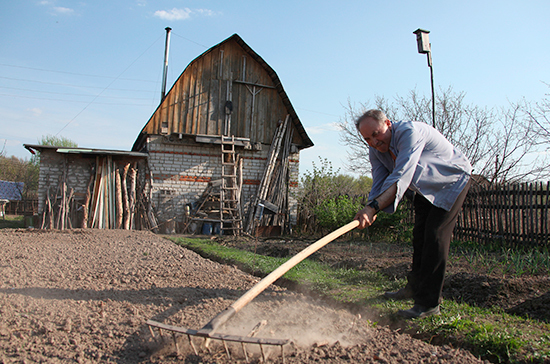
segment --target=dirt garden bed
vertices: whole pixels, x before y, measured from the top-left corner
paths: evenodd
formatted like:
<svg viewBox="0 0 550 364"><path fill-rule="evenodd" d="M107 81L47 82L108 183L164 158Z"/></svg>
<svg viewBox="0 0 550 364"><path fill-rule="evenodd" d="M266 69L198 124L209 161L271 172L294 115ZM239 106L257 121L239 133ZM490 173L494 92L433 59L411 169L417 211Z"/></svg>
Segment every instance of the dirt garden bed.
<svg viewBox="0 0 550 364"><path fill-rule="evenodd" d="M180 354L176 355L170 339L164 342L153 340L145 321L150 319L177 326L199 328L237 299L259 279L235 268L208 260L159 236L147 232L112 230L74 230L61 232L3 229L0 235L0 363L206 363L245 362L239 348L232 348L233 358L228 360L223 349L214 347L213 352L195 355L183 337L178 338ZM260 321L266 320L267 324L257 336L287 338L294 342L285 349L285 363L366 363L483 363L467 351L444 346L434 346L387 327L374 327L361 315L276 286L271 286L221 329L224 333L245 334ZM392 252L393 259L383 260L383 249L363 250L346 245L330 244L318 258L337 264L365 265L399 276L406 272L408 261L407 252ZM536 296L534 291L549 289L542 280L526 282L498 281L509 285L498 292L507 292L506 309L521 309L529 301L537 313L547 308L528 300L528 295ZM494 296L495 282L489 279L477 280L475 274L457 271L461 283L471 278L470 290L454 285L452 278L445 291L447 295L458 295L465 300L481 300L481 294L471 288L479 286L485 290L485 301ZM298 242L270 241L260 249L300 250ZM269 362L282 362L277 351L269 354ZM259 244L250 242L250 248L259 249ZM250 362L259 362L256 354Z"/></svg>

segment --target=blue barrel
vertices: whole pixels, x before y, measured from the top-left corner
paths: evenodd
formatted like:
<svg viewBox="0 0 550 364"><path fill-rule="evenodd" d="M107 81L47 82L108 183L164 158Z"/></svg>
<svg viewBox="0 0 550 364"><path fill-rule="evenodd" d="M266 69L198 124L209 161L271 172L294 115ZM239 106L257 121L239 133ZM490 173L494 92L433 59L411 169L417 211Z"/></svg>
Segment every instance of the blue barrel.
<svg viewBox="0 0 550 364"><path fill-rule="evenodd" d="M202 227L202 234L205 235L211 235L212 233L212 224L208 223L204 223Z"/></svg>
<svg viewBox="0 0 550 364"><path fill-rule="evenodd" d="M222 235L221 224L219 223L215 223L217 224L214 224L213 230L213 234L216 235Z"/></svg>

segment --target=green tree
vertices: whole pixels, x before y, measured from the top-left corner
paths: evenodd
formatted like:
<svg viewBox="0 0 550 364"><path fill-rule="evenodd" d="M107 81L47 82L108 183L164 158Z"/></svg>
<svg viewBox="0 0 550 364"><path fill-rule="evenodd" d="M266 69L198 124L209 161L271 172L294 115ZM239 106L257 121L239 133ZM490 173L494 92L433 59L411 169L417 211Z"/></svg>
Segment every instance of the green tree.
<svg viewBox="0 0 550 364"><path fill-rule="evenodd" d="M4 147L0 153L0 180L15 182L24 182L24 189L22 193L24 199L37 198L38 189L40 158L39 154L33 155L30 160L18 158L14 156L8 157L5 156L5 150ZM59 137L51 135L45 135L37 142L42 145L65 147L78 147L77 143L64 137Z"/></svg>
<svg viewBox="0 0 550 364"><path fill-rule="evenodd" d="M0 180L14 182L24 182L24 189L22 192L22 196L24 199L35 198L37 194L38 184L38 165L26 159L21 159L14 156L6 157L0 154Z"/></svg>
<svg viewBox="0 0 550 364"><path fill-rule="evenodd" d="M75 147L73 148L79 147L77 143L69 139L62 136L59 136L47 134L42 137L38 142L39 145L51 146L64 147ZM40 160L40 155L38 153L31 158L32 163L38 165Z"/></svg>

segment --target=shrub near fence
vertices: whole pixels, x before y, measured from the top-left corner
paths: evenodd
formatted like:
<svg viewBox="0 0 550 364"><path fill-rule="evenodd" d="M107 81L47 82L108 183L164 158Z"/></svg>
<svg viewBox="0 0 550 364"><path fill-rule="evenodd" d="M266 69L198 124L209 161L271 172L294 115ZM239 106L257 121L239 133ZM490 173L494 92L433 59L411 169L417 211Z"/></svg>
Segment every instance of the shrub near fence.
<svg viewBox="0 0 550 364"><path fill-rule="evenodd" d="M537 183L511 184L491 186L472 186L466 198L454 232L454 238L458 240L475 242L485 244L498 242L504 245L515 247L526 246L549 246L549 216L548 211L550 207L550 181L545 185L539 182Z"/></svg>

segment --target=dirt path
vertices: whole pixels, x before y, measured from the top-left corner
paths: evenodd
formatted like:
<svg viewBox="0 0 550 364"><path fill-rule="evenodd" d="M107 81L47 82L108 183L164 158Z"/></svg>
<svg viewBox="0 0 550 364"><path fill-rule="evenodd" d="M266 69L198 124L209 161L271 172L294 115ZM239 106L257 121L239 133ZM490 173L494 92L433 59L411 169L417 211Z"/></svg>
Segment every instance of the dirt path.
<svg viewBox="0 0 550 364"><path fill-rule="evenodd" d="M236 347L233 359L228 361L222 349L216 349L210 354L193 355L189 345L181 337L179 357L172 344L159 344L152 339L145 321L149 319L180 326L198 329L254 285L259 279L233 268L213 262L150 233L114 230L76 230L61 232L4 229L0 231L0 363L182 363L206 363L245 362ZM294 344L286 346L286 363L367 363L482 363L466 351L433 346L386 328L369 327L368 321L345 310L328 307L316 300L272 286L230 321L230 326L219 330L224 333L245 334L262 319L268 322L258 336L293 339ZM269 362L281 362L278 351L270 355ZM251 362L259 362L256 355Z"/></svg>

